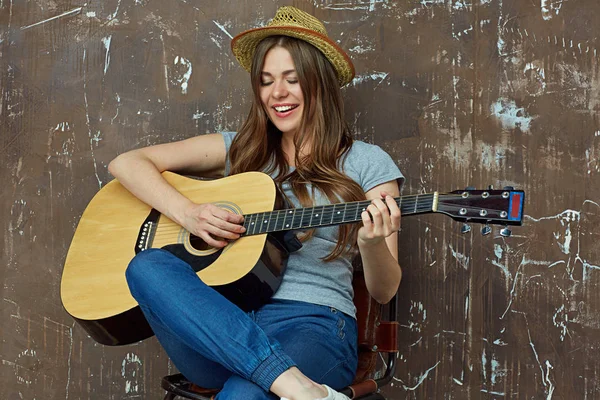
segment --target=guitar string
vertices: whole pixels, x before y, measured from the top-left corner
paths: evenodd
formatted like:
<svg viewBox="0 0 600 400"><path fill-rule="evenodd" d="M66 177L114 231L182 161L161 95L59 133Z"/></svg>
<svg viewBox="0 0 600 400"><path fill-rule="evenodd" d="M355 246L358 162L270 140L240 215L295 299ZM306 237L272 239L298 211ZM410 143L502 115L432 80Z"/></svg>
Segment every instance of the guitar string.
<svg viewBox="0 0 600 400"><path fill-rule="evenodd" d="M335 224L338 223L349 223L358 222L361 220L357 215L356 220L349 220L345 222L341 221L334 221L333 218L339 210L334 210L334 205L323 205L325 206L320 206L304 208L304 210L313 210L313 214L320 207L329 208L318 214L312 215L309 211L308 215L305 211L303 216L296 214L292 218L292 224L299 222L302 224L298 227L302 227L308 218L312 219L316 217L326 221L329 220ZM277 210L264 212L265 213L256 213L246 214L245 217L249 218L263 214L271 214L271 216L266 219L271 218L276 220L275 224L277 225L278 220L286 220L289 211L298 210L301 209L287 209L285 210L279 210L279 216ZM432 204L431 200L430 202L420 205L417 204L425 201L425 199L416 202L402 204L402 206L410 209L414 209L418 211L426 211L431 209ZM183 228L175 223L168 223L168 226L159 225L162 234L169 229L173 232L179 232ZM345 215L359 214L359 204L353 204L345 208ZM309 224L313 226L329 225L331 223L325 223L323 224ZM418 207L414 207L416 203ZM158 229L156 233L158 234Z"/></svg>
<svg viewBox="0 0 600 400"><path fill-rule="evenodd" d="M339 210L334 209L341 204L346 204L345 209L345 215L354 213L358 214L360 206L371 204L367 201L333 204L304 208L304 210L312 210L313 214L321 207L327 208L321 212L320 220L331 221L319 224L310 224L305 227L316 227L326 225L359 222L360 218L355 220L347 221L342 220L338 221L334 221L335 213L339 214ZM423 197L422 199L417 199L417 195L413 196L415 201L411 198L404 202L408 196L394 199L402 208L413 209L420 212L430 210L433 200L425 198L426 195L418 195ZM289 211L298 210L303 208L298 209L274 210L261 213L256 213L246 214L245 217L248 218L262 214L266 214L268 225L272 225L271 219L275 219L275 228L281 219L285 222ZM170 223L166 226L160 224L154 236L165 234L172 234L181 231L183 228L175 223ZM312 215L305 212L303 216L298 217L295 213L291 221L293 227L297 222L301 222L299 226L291 229L303 228L306 218L312 219L319 216L319 214ZM444 200L439 200L437 205L443 205L448 209L454 209L459 210L464 207L444 202L449 198L462 198L462 195L440 195ZM283 226L279 229L271 229L264 232L276 230L284 230ZM498 209L491 209L487 208L487 210L494 211L505 211ZM493 196L486 198L492 200L497 196Z"/></svg>
<svg viewBox="0 0 600 400"><path fill-rule="evenodd" d="M317 227L327 225L336 225L346 223L360 222L360 218L349 220L335 220L335 210L327 210L319 214L310 215L310 213L303 216L294 215L289 222L293 225L290 229ZM285 215L277 215L277 211L266 212L267 214L271 213L270 216L265 215L267 223L267 230L264 232L271 232L275 230L286 230L283 226L288 214L286 209ZM163 234L171 234L179 232L184 228L174 223L170 223L167 225L159 225L155 236ZM408 203L407 208L415 209L417 213L427 211L431 209L431 205L427 204L415 207ZM459 210L464 207L444 203L440 201L439 205L444 205L446 209L453 210ZM329 222L316 224L310 223L310 220L316 217ZM349 213L359 214L359 210L356 208L350 210L346 209L346 215ZM247 218L257 216L264 213L254 213L245 215ZM506 210L500 209L493 209L487 208L486 210L493 212L500 212ZM271 229L268 228L269 225L273 225L273 218L275 221L275 226ZM282 223L281 227L277 228L279 223ZM318 210L313 208L314 212ZM300 224L295 226L298 222Z"/></svg>

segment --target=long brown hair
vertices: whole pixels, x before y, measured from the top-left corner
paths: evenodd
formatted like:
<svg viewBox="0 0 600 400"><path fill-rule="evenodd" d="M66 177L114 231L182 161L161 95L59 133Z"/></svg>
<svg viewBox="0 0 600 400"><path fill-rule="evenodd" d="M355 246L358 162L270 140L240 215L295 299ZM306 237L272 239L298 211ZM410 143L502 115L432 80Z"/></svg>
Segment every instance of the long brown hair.
<svg viewBox="0 0 600 400"><path fill-rule="evenodd" d="M365 194L360 186L340 170L344 158L352 145L353 139L347 124L344 119L344 105L335 70L326 58L313 46L299 39L285 36L275 36L266 38L259 43L255 52L251 72L251 83L254 95L248 117L235 137L230 150L231 174L257 170L276 175L274 181L280 188L283 181L288 180L294 193L303 207L313 206L313 197L308 193L307 184L320 191L333 203L365 200ZM261 75L265 57L269 50L278 45L288 50L294 62L304 100L304 110L299 129L294 137L296 170L290 172L281 144L282 134L268 118L260 97ZM358 225L340 225L338 240L335 249L323 260L330 261L349 251L355 245ZM305 146L311 150L304 155L299 154ZM301 239L307 240L314 231L309 231Z"/></svg>

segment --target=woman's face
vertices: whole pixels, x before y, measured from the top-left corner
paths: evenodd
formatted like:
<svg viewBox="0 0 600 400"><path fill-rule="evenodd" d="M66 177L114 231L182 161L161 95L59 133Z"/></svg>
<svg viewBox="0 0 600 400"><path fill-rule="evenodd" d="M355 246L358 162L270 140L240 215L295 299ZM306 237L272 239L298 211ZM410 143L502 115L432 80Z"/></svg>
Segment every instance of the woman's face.
<svg viewBox="0 0 600 400"><path fill-rule="evenodd" d="M302 120L304 102L303 101L303 94L298 79L298 75L295 69L295 66L289 51L282 47L276 46L267 52L264 63L261 75L260 96L263 105L268 114L269 118L278 129L285 134L295 134Z"/></svg>

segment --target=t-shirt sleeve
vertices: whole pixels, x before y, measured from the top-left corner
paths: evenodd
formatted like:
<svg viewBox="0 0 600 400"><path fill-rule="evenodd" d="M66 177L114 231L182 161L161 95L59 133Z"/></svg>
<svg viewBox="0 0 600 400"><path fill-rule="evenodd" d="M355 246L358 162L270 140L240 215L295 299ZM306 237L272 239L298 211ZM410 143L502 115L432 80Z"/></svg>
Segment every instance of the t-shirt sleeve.
<svg viewBox="0 0 600 400"><path fill-rule="evenodd" d="M379 147L379 146L358 141L355 141L349 154L347 162L349 169L353 171L357 176L357 181L366 192L379 185L391 181L397 181L400 190L404 181L404 177L398 167L389 154Z"/></svg>
<svg viewBox="0 0 600 400"><path fill-rule="evenodd" d="M223 137L225 145L226 155L226 162L224 176L229 176L231 167L230 156L229 151L231 147L234 136L235 138L236 132L220 132Z"/></svg>

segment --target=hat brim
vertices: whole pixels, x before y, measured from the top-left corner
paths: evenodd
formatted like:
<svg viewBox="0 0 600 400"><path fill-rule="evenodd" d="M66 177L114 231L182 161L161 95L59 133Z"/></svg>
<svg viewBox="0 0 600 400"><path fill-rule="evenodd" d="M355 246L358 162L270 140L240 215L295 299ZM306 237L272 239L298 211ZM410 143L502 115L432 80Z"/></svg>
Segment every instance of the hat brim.
<svg viewBox="0 0 600 400"><path fill-rule="evenodd" d="M305 41L311 44L321 51L334 67L337 73L340 86L343 86L352 81L355 75L355 70L352 61L342 48L326 36L309 29L293 26L273 26L251 29L241 33L233 38L231 44L231 48L234 55L243 68L250 72L255 51L259 42L267 37L280 35L294 37Z"/></svg>

